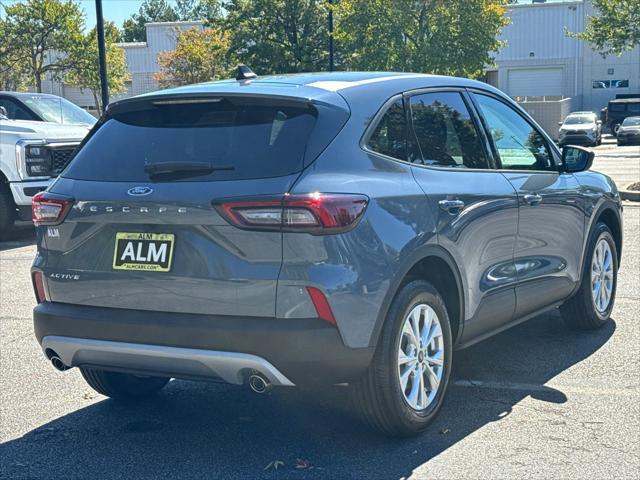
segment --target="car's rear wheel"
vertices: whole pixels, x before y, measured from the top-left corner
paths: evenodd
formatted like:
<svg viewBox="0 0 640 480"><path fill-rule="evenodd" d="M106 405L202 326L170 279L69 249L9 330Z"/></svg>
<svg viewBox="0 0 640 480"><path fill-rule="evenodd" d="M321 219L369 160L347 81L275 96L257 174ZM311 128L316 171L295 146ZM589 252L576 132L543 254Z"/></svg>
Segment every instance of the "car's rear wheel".
<svg viewBox="0 0 640 480"><path fill-rule="evenodd" d="M122 401L133 401L145 399L155 394L159 391L169 382L170 378L140 376L129 374L101 370L92 368L80 367L82 375L87 383L100 394Z"/></svg>
<svg viewBox="0 0 640 480"><path fill-rule="evenodd" d="M452 344L450 323L445 304L437 290L429 282L417 280L406 284L396 296L387 316L372 363L364 376L352 385L353 400L356 408L370 426L386 434L394 436L407 436L417 434L426 428L436 415L442 404L448 384L452 358Z"/></svg>
<svg viewBox="0 0 640 480"><path fill-rule="evenodd" d="M584 330L599 328L606 324L609 319L614 306L617 283L618 260L616 246L613 236L608 226L603 223L598 223L591 235L584 264L580 288L575 295L561 306L561 312L564 320L572 328Z"/></svg>

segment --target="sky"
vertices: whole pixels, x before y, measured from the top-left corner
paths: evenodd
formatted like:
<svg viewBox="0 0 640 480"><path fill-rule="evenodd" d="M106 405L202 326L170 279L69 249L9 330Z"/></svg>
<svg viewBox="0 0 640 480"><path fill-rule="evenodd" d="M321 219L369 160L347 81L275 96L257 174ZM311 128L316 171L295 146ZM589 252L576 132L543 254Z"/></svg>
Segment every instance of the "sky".
<svg viewBox="0 0 640 480"><path fill-rule="evenodd" d="M103 15L106 20L113 21L120 28L124 21L129 18L132 14L137 13L143 0L102 0L103 8ZM86 13L86 31L94 27L96 23L95 6L95 0L75 0ZM8 5L16 3L20 3L20 0L0 0L1 4ZM171 5L175 4L175 0L168 0Z"/></svg>

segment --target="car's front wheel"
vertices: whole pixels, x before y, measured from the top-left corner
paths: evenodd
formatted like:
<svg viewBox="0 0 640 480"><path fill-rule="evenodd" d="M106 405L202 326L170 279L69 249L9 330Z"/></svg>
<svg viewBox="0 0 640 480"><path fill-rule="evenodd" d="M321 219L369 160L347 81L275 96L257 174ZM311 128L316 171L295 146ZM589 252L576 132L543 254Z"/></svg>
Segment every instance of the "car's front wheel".
<svg viewBox="0 0 640 480"><path fill-rule="evenodd" d="M617 283L618 260L616 245L611 231L605 223L598 223L592 233L587 250L587 256L584 262L581 284L576 294L561 306L561 312L564 320L572 328L586 330L602 327L608 321L614 306Z"/></svg>
<svg viewBox="0 0 640 480"><path fill-rule="evenodd" d="M155 394L160 390L169 382L170 378L158 377L150 377L107 371L91 368L79 367L82 375L87 383L100 394L122 401L132 401L141 400L149 397Z"/></svg>
<svg viewBox="0 0 640 480"><path fill-rule="evenodd" d="M440 294L429 282L418 280L406 284L397 294L387 316L372 363L364 376L351 387L356 408L370 426L386 434L396 436L407 436L417 434L426 428L433 419L442 405L449 379L452 357L452 343L450 323L445 304Z"/></svg>

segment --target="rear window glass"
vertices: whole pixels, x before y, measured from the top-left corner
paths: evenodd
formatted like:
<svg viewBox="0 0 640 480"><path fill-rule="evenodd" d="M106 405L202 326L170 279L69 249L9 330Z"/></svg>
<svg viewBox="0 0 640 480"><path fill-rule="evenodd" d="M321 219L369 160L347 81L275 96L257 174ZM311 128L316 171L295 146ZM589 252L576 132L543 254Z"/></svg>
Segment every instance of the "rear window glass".
<svg viewBox="0 0 640 480"><path fill-rule="evenodd" d="M64 173L64 177L83 180L120 181L150 181L150 174L145 172L145 165L156 163L205 163L214 168L224 168L210 172L195 172L175 176L172 181L230 180L274 177L295 173L302 170L306 145L316 122L316 112L312 107L293 105L267 105L263 103L233 103L226 98L202 103L186 103L151 105L142 110L123 113L107 120L92 136L78 153Z"/></svg>

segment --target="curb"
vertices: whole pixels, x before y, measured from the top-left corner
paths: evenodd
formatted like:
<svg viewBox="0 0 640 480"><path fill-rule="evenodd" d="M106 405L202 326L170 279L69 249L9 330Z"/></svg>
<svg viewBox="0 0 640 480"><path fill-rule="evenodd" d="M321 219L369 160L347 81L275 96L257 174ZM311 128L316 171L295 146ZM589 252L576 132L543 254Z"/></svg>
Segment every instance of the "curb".
<svg viewBox="0 0 640 480"><path fill-rule="evenodd" d="M629 186L637 182L632 182L624 185L620 190L619 188L619 192L621 199L626 200L640 202L640 191L635 190L633 191L628 189Z"/></svg>

